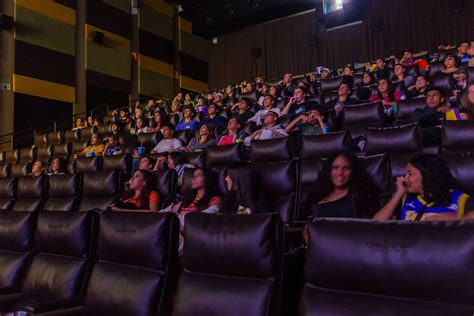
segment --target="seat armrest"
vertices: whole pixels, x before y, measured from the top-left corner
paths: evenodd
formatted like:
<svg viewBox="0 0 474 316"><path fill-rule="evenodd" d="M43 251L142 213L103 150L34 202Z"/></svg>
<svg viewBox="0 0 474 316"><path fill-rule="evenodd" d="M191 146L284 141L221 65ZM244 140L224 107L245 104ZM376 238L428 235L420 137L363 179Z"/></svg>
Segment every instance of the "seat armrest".
<svg viewBox="0 0 474 316"><path fill-rule="evenodd" d="M41 302L31 299L22 300L21 304L16 305L23 310L29 313L36 314L43 314L41 313L56 311L61 310L65 310L81 306L81 302L77 299L65 300L49 301Z"/></svg>

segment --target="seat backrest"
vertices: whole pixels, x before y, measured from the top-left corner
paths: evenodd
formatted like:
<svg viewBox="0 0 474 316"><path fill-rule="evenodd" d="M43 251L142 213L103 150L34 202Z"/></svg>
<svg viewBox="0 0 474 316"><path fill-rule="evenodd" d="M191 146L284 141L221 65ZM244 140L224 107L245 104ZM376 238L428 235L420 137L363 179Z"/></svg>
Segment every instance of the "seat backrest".
<svg viewBox="0 0 474 316"><path fill-rule="evenodd" d="M342 151L349 150L350 146L350 137L348 131L337 132L331 133L312 136L302 136L302 146L300 151L299 156L302 160L313 160L321 158L326 158L331 156Z"/></svg>
<svg viewBox="0 0 474 316"><path fill-rule="evenodd" d="M28 163L19 163L15 164L12 164L11 167L10 173L10 177L18 177L27 176L30 168L30 164Z"/></svg>
<svg viewBox="0 0 474 316"><path fill-rule="evenodd" d="M104 124L98 127L98 133L99 133L104 137L106 137L112 134L112 124L110 123L104 123Z"/></svg>
<svg viewBox="0 0 474 316"><path fill-rule="evenodd" d="M468 77L467 80L468 84L472 82L474 82L474 67L468 67L468 69L467 73Z"/></svg>
<svg viewBox="0 0 474 316"><path fill-rule="evenodd" d="M103 163L102 170L107 171L105 170L110 170L117 169L121 171L123 175L130 175L131 171L132 161L132 156L129 152L124 154L111 156L107 156L103 157Z"/></svg>
<svg viewBox="0 0 474 316"><path fill-rule="evenodd" d="M45 145L47 146L39 147L37 150L37 159L44 162L49 163L50 159L54 156L54 145Z"/></svg>
<svg viewBox="0 0 474 316"><path fill-rule="evenodd" d="M279 315L281 300L281 278L283 246L283 232L281 222L276 214L256 214L247 216L233 215L220 215L197 213L187 215L185 226L185 240L182 259L184 270L180 277L172 314L181 316L194 315L246 315L250 316L265 315ZM244 250L245 256L241 255Z"/></svg>
<svg viewBox="0 0 474 316"><path fill-rule="evenodd" d="M81 129L76 129L78 130L68 130L64 132L64 138L65 142L77 142L81 140Z"/></svg>
<svg viewBox="0 0 474 316"><path fill-rule="evenodd" d="M30 176L18 178L17 195L18 199L15 204L13 210L18 211L24 211L33 212L41 210L43 206L47 185L47 176L42 175L34 178Z"/></svg>
<svg viewBox="0 0 474 316"><path fill-rule="evenodd" d="M71 149L71 153L75 154L78 153L82 152L84 148L86 148L89 144L89 140L83 140L76 142L72 142Z"/></svg>
<svg viewBox="0 0 474 316"><path fill-rule="evenodd" d="M430 63L429 67L430 71L429 72L430 76L431 76L437 73L441 72L444 67L444 63L441 61L437 62Z"/></svg>
<svg viewBox="0 0 474 316"><path fill-rule="evenodd" d="M179 222L176 216L170 213L135 213L109 212L101 215L98 242L98 257L93 269L87 289L85 300L84 313L94 315L157 315L163 312L170 303L170 298L176 284L178 248Z"/></svg>
<svg viewBox="0 0 474 316"><path fill-rule="evenodd" d="M337 76L339 77L334 77L320 80L320 90L321 94L323 94L328 91L333 91L338 89L339 85L342 81L343 77L341 76Z"/></svg>
<svg viewBox="0 0 474 316"><path fill-rule="evenodd" d="M35 253L24 283L22 293L26 296L39 301L59 301L78 298L81 294L84 281L86 276L89 272L88 261L91 252L92 236L94 232L93 225L93 212L43 212L39 215L35 237Z"/></svg>
<svg viewBox="0 0 474 316"><path fill-rule="evenodd" d="M91 157L80 157L75 160L74 168L75 172L83 173L88 172L92 172L101 171L102 169L103 160L102 156L95 156Z"/></svg>
<svg viewBox="0 0 474 316"><path fill-rule="evenodd" d="M391 195L391 187L392 187L390 163L388 155L384 154L378 154L376 155L358 157L359 161L363 167L367 170L368 174L376 189L379 196L378 198L381 203L381 205L385 205L384 200L388 203L388 199Z"/></svg>
<svg viewBox="0 0 474 316"><path fill-rule="evenodd" d="M15 202L17 189L17 179L13 178L0 178L0 210L10 210Z"/></svg>
<svg viewBox="0 0 474 316"><path fill-rule="evenodd" d="M155 172L156 178L156 190L160 198L160 207L165 208L175 201L178 180L178 176L176 171L174 169L170 170L160 170Z"/></svg>
<svg viewBox="0 0 474 316"><path fill-rule="evenodd" d="M418 64L414 64L405 68L405 75L410 75L416 78L419 74L419 68Z"/></svg>
<svg viewBox="0 0 474 316"><path fill-rule="evenodd" d="M176 133L175 137L180 140L184 144L182 145L187 145L189 142L194 136L194 131L193 131L189 129L185 129L177 132L174 133Z"/></svg>
<svg viewBox="0 0 474 316"><path fill-rule="evenodd" d="M205 167L206 163L206 155L207 151L204 150L202 151L186 152L185 154L187 162L188 162L198 168L200 168Z"/></svg>
<svg viewBox="0 0 474 316"><path fill-rule="evenodd" d="M30 212L18 212L0 211L0 239L0 287L3 295L8 294L17 293L21 290L21 286L30 257L33 244L33 239L36 222L36 215Z"/></svg>
<svg viewBox="0 0 474 316"><path fill-rule="evenodd" d="M160 132L153 132L151 133L142 133L138 134L138 141L141 145L142 146L146 148L147 152L151 151L160 141L162 138L162 136Z"/></svg>
<svg viewBox="0 0 474 316"><path fill-rule="evenodd" d="M422 97L420 98L401 100L397 102L398 106L398 110L396 114L396 122L399 124L405 124L410 123L410 119L413 112L417 109L421 108L421 109L425 107L426 103L425 99L426 98Z"/></svg>
<svg viewBox="0 0 474 316"><path fill-rule="evenodd" d="M72 144L71 142L67 142L63 144L55 144L54 147L54 152L55 156L66 159L71 155Z"/></svg>
<svg viewBox="0 0 474 316"><path fill-rule="evenodd" d="M43 208L46 211L73 211L77 210L78 202L78 198L80 195L80 175L76 173L75 174L53 175L49 176L48 191L48 197Z"/></svg>
<svg viewBox="0 0 474 316"><path fill-rule="evenodd" d="M251 99L254 103L258 100L256 91L254 90L253 92L243 93L239 94L237 97L239 101L243 98L247 98Z"/></svg>
<svg viewBox="0 0 474 316"><path fill-rule="evenodd" d="M441 144L441 149L443 152L454 151L470 151L474 152L474 121L470 120L464 120L460 121L445 121L442 123L443 129Z"/></svg>
<svg viewBox="0 0 474 316"><path fill-rule="evenodd" d="M60 131L56 131L58 132L49 132L47 136L47 140L49 144L60 144L64 141L63 137L63 133Z"/></svg>
<svg viewBox="0 0 474 316"><path fill-rule="evenodd" d="M95 126L91 127L89 127L81 129L80 134L80 141L84 142L85 141L89 141L92 135L92 134L96 133L97 129L97 127Z"/></svg>
<svg viewBox="0 0 474 316"><path fill-rule="evenodd" d="M451 73L438 73L429 78L432 85L440 88L444 90L445 92L445 96L451 93L451 90L453 90L455 86L455 82Z"/></svg>
<svg viewBox="0 0 474 316"><path fill-rule="evenodd" d="M284 161L292 159L292 152L291 145L289 136L288 137L280 138L264 140L255 140L251 142L251 162L267 162Z"/></svg>
<svg viewBox="0 0 474 316"><path fill-rule="evenodd" d="M4 163L0 164L0 178L6 178L10 177L11 169L11 164L9 163Z"/></svg>
<svg viewBox="0 0 474 316"><path fill-rule="evenodd" d="M474 152L445 152L441 154L443 158L447 164L452 174L459 184L461 189L469 195L474 196Z"/></svg>
<svg viewBox="0 0 474 316"><path fill-rule="evenodd" d="M382 104L378 102L347 106L344 107L342 113L343 116L342 123L343 128L350 131L352 137L363 135L367 127L383 127L384 121L384 116Z"/></svg>
<svg viewBox="0 0 474 316"><path fill-rule="evenodd" d="M114 170L95 172L88 172L83 175L83 180L82 199L79 207L79 211L87 211L93 209L99 209L103 210L113 203L121 192L121 175L119 170L114 169Z"/></svg>
<svg viewBox="0 0 474 316"><path fill-rule="evenodd" d="M34 143L36 147L39 147L46 146L48 143L47 137L48 133L44 133L40 134L36 134L34 139Z"/></svg>
<svg viewBox="0 0 474 316"><path fill-rule="evenodd" d="M363 300L368 304L373 300L367 295L390 297L464 305L473 307L472 288L474 281L474 266L470 264L474 250L474 222L433 222L374 221L331 219L316 219L308 223L309 241L305 260L304 275L305 283L301 300L300 311L302 315L318 315L320 311L317 303L321 298L317 293L324 293L328 291L344 291L346 297L352 292L364 293L367 298ZM326 309L320 308L329 315L338 314ZM366 314L353 311L352 315ZM385 314L381 311L372 315Z"/></svg>
<svg viewBox="0 0 474 316"><path fill-rule="evenodd" d="M242 143L237 143L239 144L235 144L220 146L210 146L207 148L206 165L209 169L219 170L226 169L227 165L233 162L242 160L243 156L243 147Z"/></svg>
<svg viewBox="0 0 474 316"><path fill-rule="evenodd" d="M6 150L4 156L5 154L5 159L4 161L8 163L14 163L18 162L20 157L19 156L19 152L18 150L10 149L11 150Z"/></svg>

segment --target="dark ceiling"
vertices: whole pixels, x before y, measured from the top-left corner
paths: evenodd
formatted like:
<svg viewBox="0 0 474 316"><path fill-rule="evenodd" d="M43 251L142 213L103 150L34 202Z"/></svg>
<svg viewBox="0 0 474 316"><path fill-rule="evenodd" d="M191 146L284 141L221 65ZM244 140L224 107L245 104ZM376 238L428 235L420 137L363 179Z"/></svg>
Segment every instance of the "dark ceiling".
<svg viewBox="0 0 474 316"><path fill-rule="evenodd" d="M243 27L260 23L315 8L318 0L176 0L183 8L182 16L193 22L193 33L206 38L217 36L236 30Z"/></svg>

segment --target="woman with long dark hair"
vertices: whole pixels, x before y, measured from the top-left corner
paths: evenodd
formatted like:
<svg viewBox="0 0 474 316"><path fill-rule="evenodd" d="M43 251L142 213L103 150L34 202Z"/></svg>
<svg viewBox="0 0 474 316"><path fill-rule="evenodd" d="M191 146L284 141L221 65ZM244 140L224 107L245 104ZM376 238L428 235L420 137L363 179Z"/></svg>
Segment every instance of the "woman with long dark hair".
<svg viewBox="0 0 474 316"><path fill-rule="evenodd" d="M227 190L227 194L224 199L221 211L222 213L245 214L272 212L270 205L264 194L259 183L254 169L251 163L247 161L241 161L230 164L227 170L225 179Z"/></svg>
<svg viewBox="0 0 474 316"><path fill-rule="evenodd" d="M391 199L380 211L375 214L374 219L379 220L388 220L393 218L394 216L403 220L417 221L438 220L457 220L463 218L474 218L474 200L457 188L458 184L444 161L436 155L430 154L421 154L412 159L407 165L407 172L405 176L398 177L396 183L396 190Z"/></svg>
<svg viewBox="0 0 474 316"><path fill-rule="evenodd" d="M158 194L155 190L155 182L156 180L154 175L151 171L143 170L137 170L129 182L129 190L128 194L116 203L111 206L111 209L115 211L127 211L150 212L157 212L160 208L160 199Z"/></svg>
<svg viewBox="0 0 474 316"><path fill-rule="evenodd" d="M397 103L401 98L401 94L395 90L392 84L387 80L388 79L383 78L378 81L378 85L377 94L373 94L369 99L369 103L370 102L380 101L384 108L384 112L388 118L392 118L395 116L397 109Z"/></svg>
<svg viewBox="0 0 474 316"><path fill-rule="evenodd" d="M315 192L315 203L312 209L313 216L318 217L344 217L371 218L380 206L376 196L376 190L366 170L361 166L356 157L352 152L347 151L336 155L327 160L322 169L316 185L318 189Z"/></svg>

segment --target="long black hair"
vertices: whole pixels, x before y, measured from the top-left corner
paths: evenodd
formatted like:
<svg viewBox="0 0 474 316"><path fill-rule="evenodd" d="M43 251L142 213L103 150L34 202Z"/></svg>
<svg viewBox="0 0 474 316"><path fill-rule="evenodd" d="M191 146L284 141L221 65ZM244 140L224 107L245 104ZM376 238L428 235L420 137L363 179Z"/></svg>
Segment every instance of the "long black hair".
<svg viewBox="0 0 474 316"><path fill-rule="evenodd" d="M149 198L150 192L155 190L156 182L156 178L154 174L150 171L146 170L138 170L135 172L140 172L145 182L145 185L140 194L139 200L142 208L147 209L149 208ZM132 190L130 190L127 195L125 199L130 198L134 196L135 192Z"/></svg>
<svg viewBox="0 0 474 316"><path fill-rule="evenodd" d="M394 94L395 90L394 86L388 79L384 78L380 78L378 81L378 85L380 81L383 80L387 82L387 86L388 92L387 90L389 100L392 101L397 101L395 100L395 96ZM383 97L381 91L380 93L378 86L377 88L377 92L379 99L379 100L383 100Z"/></svg>
<svg viewBox="0 0 474 316"><path fill-rule="evenodd" d="M195 168L193 174L199 170L203 171L205 180L204 181L204 188L205 192L202 198L196 202L196 207L197 211L201 211L207 208L207 206L212 198L219 195L218 186L218 178L216 173L208 169L204 168ZM193 190L192 195L188 198L183 201L182 207L186 207L193 203L195 199L197 192L196 190Z"/></svg>
<svg viewBox="0 0 474 316"><path fill-rule="evenodd" d="M345 157L349 162L352 173L347 185L349 189L349 193L352 199L353 205L353 217L371 218L380 207L377 197L377 193L374 185L367 171L360 163L356 156L351 151L345 151L334 155L328 159L323 166L319 177L316 184L316 188L313 202L316 204L329 195L334 190L334 185L331 179L331 174L333 162L339 157Z"/></svg>
<svg viewBox="0 0 474 316"><path fill-rule="evenodd" d="M420 154L409 161L415 168L419 170L422 176L422 180L424 199L429 203L433 202L437 206L449 206L451 203L451 195L450 190L457 189L458 187L458 183L451 173L446 163L436 155L432 154Z"/></svg>
<svg viewBox="0 0 474 316"><path fill-rule="evenodd" d="M222 205L222 213L237 213L239 205L241 205L252 210L253 212L257 212L257 203L259 192L259 187L256 174L254 168L250 162L246 161L232 162L226 171L226 175L230 177L233 183L231 191L228 191Z"/></svg>

